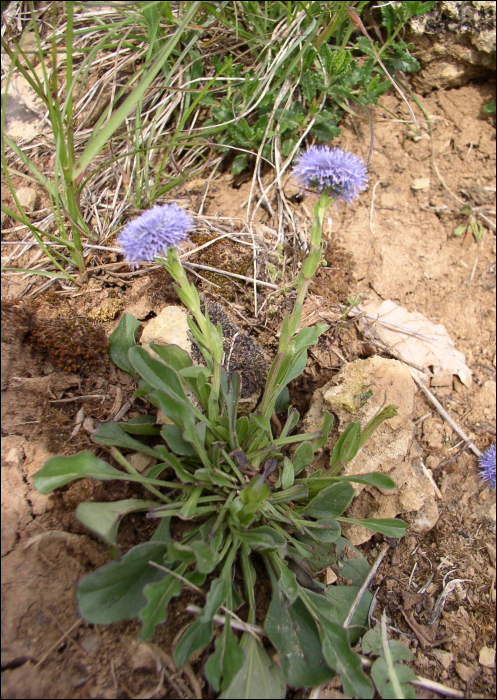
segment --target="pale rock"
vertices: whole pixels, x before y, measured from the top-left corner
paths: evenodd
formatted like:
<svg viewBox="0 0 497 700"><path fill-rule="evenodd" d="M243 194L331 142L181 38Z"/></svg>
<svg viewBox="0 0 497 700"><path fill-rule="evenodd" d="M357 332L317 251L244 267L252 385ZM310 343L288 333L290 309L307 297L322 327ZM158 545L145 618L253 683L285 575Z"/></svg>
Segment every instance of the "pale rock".
<svg viewBox="0 0 497 700"><path fill-rule="evenodd" d="M452 653L436 649L434 649L433 654L435 657L446 670L448 669L453 661L453 655Z"/></svg>
<svg viewBox="0 0 497 700"><path fill-rule="evenodd" d="M414 55L421 62L421 71L411 77L414 87L424 93L432 89L460 87L471 80L488 77L495 68L496 32L495 26L496 10L495 2L465 0L448 2L440 1L428 12L411 18L403 41L415 43Z"/></svg>
<svg viewBox="0 0 497 700"><path fill-rule="evenodd" d="M405 514L412 521L417 532L426 532L437 522L438 514L433 488L421 465L422 450L413 439L414 429L412 418L416 388L408 367L399 361L375 356L366 360L358 360L345 366L329 383L315 392L308 412L304 420L304 432L310 432L321 428L324 411L330 411L337 417L338 436L334 430L325 445L331 451L338 438L351 421L360 421L363 427L380 409L387 393L386 404L394 404L398 407L397 416L383 423L373 434L353 461L345 465L339 475L343 476L376 472L388 474L397 484L396 491L385 491L372 487L353 484L357 494L345 513L347 517L356 519L371 518L391 518ZM369 540L374 533L360 526L343 523L342 528L343 534L356 546ZM374 395L364 404L364 394L370 391Z"/></svg>
<svg viewBox="0 0 497 700"><path fill-rule="evenodd" d="M145 326L140 340L141 344L149 353L155 359L161 359L150 348L151 343L163 346L174 344L180 347L191 355L191 343L187 335L188 329L187 316L187 312L180 308L175 306L168 306L163 309L159 315L149 321Z"/></svg>
<svg viewBox="0 0 497 700"><path fill-rule="evenodd" d="M5 134L16 142L33 136L43 131L44 127L43 119L44 109L43 103L26 79L18 71L14 71L8 86L5 104Z"/></svg>
<svg viewBox="0 0 497 700"><path fill-rule="evenodd" d="M37 192L33 189L29 187L21 187L16 191L16 195L22 208L27 212L32 212L35 210L38 198Z"/></svg>
<svg viewBox="0 0 497 700"><path fill-rule="evenodd" d="M149 314L153 309L153 304L147 299L142 297L138 300L125 309L126 313L133 315L136 319L140 320L144 320Z"/></svg>
<svg viewBox="0 0 497 700"><path fill-rule="evenodd" d="M460 678L465 682L468 683L470 682L474 675L475 671L470 667L458 662L459 663L455 663L455 669Z"/></svg>
<svg viewBox="0 0 497 700"><path fill-rule="evenodd" d="M485 646L480 650L479 655L479 663L484 666L492 669L495 665L495 650Z"/></svg>
<svg viewBox="0 0 497 700"><path fill-rule="evenodd" d="M428 189L430 186L430 179L429 177L427 178L420 178L416 179L412 182L411 187L414 190L419 190Z"/></svg>
<svg viewBox="0 0 497 700"><path fill-rule="evenodd" d="M154 457L145 454L141 452L136 452L126 456L126 458L131 464L139 473L143 473L150 469L151 467L155 465L156 461Z"/></svg>

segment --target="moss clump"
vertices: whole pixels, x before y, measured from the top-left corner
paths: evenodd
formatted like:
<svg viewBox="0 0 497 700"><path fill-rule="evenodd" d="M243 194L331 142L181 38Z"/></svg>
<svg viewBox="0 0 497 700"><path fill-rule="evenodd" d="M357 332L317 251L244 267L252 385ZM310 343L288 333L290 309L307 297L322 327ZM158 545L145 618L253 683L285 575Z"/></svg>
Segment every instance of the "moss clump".
<svg viewBox="0 0 497 700"><path fill-rule="evenodd" d="M28 339L34 350L42 352L48 361L56 367L63 371L87 374L108 359L107 352L108 342L106 333L101 327L83 318L75 318L73 319L60 319L52 321L35 320Z"/></svg>

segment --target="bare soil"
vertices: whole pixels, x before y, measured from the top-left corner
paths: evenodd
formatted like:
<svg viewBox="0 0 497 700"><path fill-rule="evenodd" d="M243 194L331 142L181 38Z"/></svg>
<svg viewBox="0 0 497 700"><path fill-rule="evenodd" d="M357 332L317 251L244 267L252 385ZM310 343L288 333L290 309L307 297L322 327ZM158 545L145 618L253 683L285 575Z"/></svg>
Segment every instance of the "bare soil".
<svg viewBox="0 0 497 700"><path fill-rule="evenodd" d="M109 560L107 549L84 530L73 515L80 501L116 500L142 494L135 486L80 481L47 498L32 488L32 477L49 456L96 448L88 437L94 421L111 420L135 390L130 377L111 365L98 338L84 327L87 319L110 333L124 309L144 320L158 313L166 303L179 303L168 277L161 269L129 278L125 266L94 276L77 295L63 295L56 286L32 300L17 301L25 283L17 277L4 278L2 300L2 696L6 698L46 698L209 697L210 692L202 675L202 655L180 672L171 661L175 640L192 618L184 609L195 597L173 601L168 620L147 644L136 642L137 622L97 627L79 619L74 591L79 578ZM474 84L420 98L433 125L432 133L419 109L420 131L415 133L406 126L407 112L394 94L382 98L390 113L373 109L375 144L370 163L370 188L354 207L331 209L325 225L326 260L309 292L315 308L332 308L360 292L362 300L389 299L438 323L443 323L474 374L469 390L455 378L451 385L434 389L439 400L482 452L495 441L495 231L480 217L485 233L478 244L471 234L456 239L452 231L463 222L460 199L495 220L495 126L481 108L496 99L494 84ZM424 536L409 534L390 550L372 584L377 593L377 619L384 608L396 635L415 652L414 672L461 692L463 697L495 697L495 666L481 664L480 651L485 647L495 650L495 492L480 480L476 458L424 397L418 393L415 411L416 438L440 491L438 524ZM258 306L264 310L254 319L253 286L200 271L204 280L192 276L205 296L222 304L234 322L257 340L271 357L281 319L293 302L290 294L259 291ZM306 373L291 386L292 401L303 413L315 388L324 385L344 363L377 352L349 322L330 349L323 343L311 353ZM225 174L205 188L202 180L176 192L175 197L196 212L205 195L204 214L243 218L251 182ZM249 276L253 270L252 249L225 239L193 256L192 261ZM94 352L67 363L62 337L67 319L81 319L80 331ZM339 146L368 155L370 136L367 120L347 119ZM121 553L150 537L149 523L140 516L129 516L121 529L118 542ZM278 260L267 258L284 283L290 281L298 268L299 256L289 243ZM304 230L309 225L313 196L291 202ZM431 625L432 616L445 582L460 579ZM362 548L372 563L383 538L378 536ZM334 683L320 697L343 697ZM270 216L261 208L257 223L271 226ZM103 254L98 264L115 263L116 254ZM418 697L438 697L434 692L417 689ZM266 607L263 590L259 612Z"/></svg>

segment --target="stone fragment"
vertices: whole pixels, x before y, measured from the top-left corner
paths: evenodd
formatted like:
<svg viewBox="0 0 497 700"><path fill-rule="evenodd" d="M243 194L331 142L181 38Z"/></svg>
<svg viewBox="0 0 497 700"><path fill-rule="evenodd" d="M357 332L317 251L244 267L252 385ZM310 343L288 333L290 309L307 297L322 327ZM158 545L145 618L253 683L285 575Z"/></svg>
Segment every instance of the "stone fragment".
<svg viewBox="0 0 497 700"><path fill-rule="evenodd" d="M140 340L141 344L150 354L155 359L159 359L158 355L150 349L150 344L155 343L158 345L165 346L173 344L178 345L191 355L191 343L187 335L188 330L187 317L187 312L177 306L168 306L163 309L159 315L149 321L145 326Z"/></svg>
<svg viewBox="0 0 497 700"><path fill-rule="evenodd" d="M479 651L479 663L484 666L492 669L495 665L495 649L490 648L485 646Z"/></svg>
<svg viewBox="0 0 497 700"><path fill-rule="evenodd" d="M458 662L459 663L455 663L455 669L460 678L465 682L469 683L473 677L475 672L473 668L470 667Z"/></svg>
<svg viewBox="0 0 497 700"><path fill-rule="evenodd" d="M430 178L419 178L417 179L416 179L412 182L411 187L414 190L419 190L428 189L430 186Z"/></svg>
<svg viewBox="0 0 497 700"><path fill-rule="evenodd" d="M22 208L27 212L33 212L36 207L38 197L37 192L33 189L29 187L21 187L16 191L16 195Z"/></svg>
<svg viewBox="0 0 497 700"><path fill-rule="evenodd" d="M385 401L398 407L398 416L383 423L373 434L354 460L345 465L340 474L344 476L376 472L388 474L398 486L394 492L357 484L353 485L357 494L344 515L353 519L374 518L393 518L403 513L417 532L425 532L433 527L438 518L438 510L432 485L423 471L421 461L422 451L413 439L414 429L412 418L416 388L407 366L398 361L375 356L366 360L358 360L343 367L339 374L323 387L315 392L308 412L304 420L303 431L308 432L320 429L324 411L331 411L336 417L335 426L339 431L333 430L326 445L330 451L348 424L353 421L360 421L363 427L377 412ZM343 534L355 545L368 541L374 533L360 526L342 523ZM372 397L365 401L365 396L372 391Z"/></svg>
<svg viewBox="0 0 497 700"><path fill-rule="evenodd" d="M145 297L143 297L138 300L125 309L126 313L133 315L136 319L140 320L144 320L153 310L153 303Z"/></svg>
<svg viewBox="0 0 497 700"><path fill-rule="evenodd" d="M137 452L129 454L125 457L139 473L143 473L150 469L151 467L155 465L156 461L154 457L145 454L141 452Z"/></svg>

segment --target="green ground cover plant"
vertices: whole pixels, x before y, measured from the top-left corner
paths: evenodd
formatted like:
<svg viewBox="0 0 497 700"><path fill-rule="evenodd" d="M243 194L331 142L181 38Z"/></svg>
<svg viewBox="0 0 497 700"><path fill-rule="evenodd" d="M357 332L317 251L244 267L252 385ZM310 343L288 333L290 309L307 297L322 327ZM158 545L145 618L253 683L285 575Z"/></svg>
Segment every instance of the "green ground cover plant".
<svg viewBox="0 0 497 700"><path fill-rule="evenodd" d="M434 2L402 2L374 7L386 37L378 42L356 32L366 2L148 2L104 4L53 3L48 10L29 2L24 31L34 34L35 48L27 49L19 36L2 35L2 48L10 63L6 76L7 88L15 72L22 76L37 96L49 127L34 152L30 141L17 143L5 134L6 89L3 96L1 162L16 208L1 207L12 220L25 225L46 256L45 267L27 272L80 285L88 279L87 258L94 245L105 245L128 207L148 207L178 185L207 172L214 174L226 159L234 175L255 164L256 174L264 163L286 171L307 135L323 143L340 135L340 121L346 112L365 119L362 112L389 88L393 71L412 72L420 67L411 53L413 47L398 39L411 16L429 11ZM16 175L46 191L52 212L51 226L39 227L20 205L12 178ZM98 230L94 229L95 208L82 206L83 199L94 197L107 182L114 182L119 173L112 205ZM56 154L52 172L43 172L43 154ZM44 25L38 22L40 11L48 14Z"/></svg>
<svg viewBox="0 0 497 700"><path fill-rule="evenodd" d="M352 522L393 538L404 535L408 525L399 519L349 519L342 514L355 496L354 482L389 490L396 488L389 476L373 473L340 477L342 466L352 460L381 422L396 415L395 405L384 406L365 427L354 421L343 432L333 450L328 471L311 471L315 454L325 446L334 418L325 412L321 430L306 434L294 434L300 414L288 406L281 431L276 435L270 417L285 410L282 395L289 382L304 372L308 350L329 327L324 324L299 330L303 302L322 255L322 224L327 209L332 201L353 201L367 186L366 168L358 157L335 148L314 147L300 155L293 173L303 186L322 192L314 208L309 251L298 274L295 305L282 324L278 351L269 370L266 387L258 408L248 416L239 416L240 376L224 370L222 329L211 322L181 264L176 247L193 226L193 220L175 205L155 207L127 225L118 240L130 265L152 259L163 264L175 281L178 294L191 315L188 321L191 339L202 353L206 365L194 365L188 353L177 346L151 346L156 358L134 342L138 321L126 313L109 339L111 359L140 382L134 396L143 398L166 415L171 423L160 426L154 413L119 423L102 423L92 438L97 445L105 446L122 471L90 452L49 459L34 477L34 486L44 494L85 476L101 480L126 480L143 485L151 494L150 500L132 499L110 503L83 503L77 507L76 518L109 545L115 559L81 580L78 587L79 612L85 620L99 625L137 617L142 621L141 639L150 639L157 625L167 623L167 605L187 588L200 592L206 601L173 650L175 663L181 668L194 652L209 646L211 652L202 670L213 689L224 698L255 697L284 698L288 687L316 686L339 674L346 694L363 698L373 697L374 687L352 647L366 630L371 595L363 586L370 569L366 559L341 534L340 522ZM150 541L138 545L121 557L117 550L117 531L124 516L137 511L158 522ZM256 617L256 591L263 577L263 566L272 587L271 603L263 621ZM158 460L146 476L140 475L125 456L126 450L139 451ZM315 574L331 564L353 585L324 586ZM262 644L261 631L279 654L280 665L276 665ZM176 529L176 521L189 523L188 531ZM216 640L214 622L224 623ZM358 602L346 626L348 611ZM379 672L382 687L388 680Z"/></svg>

